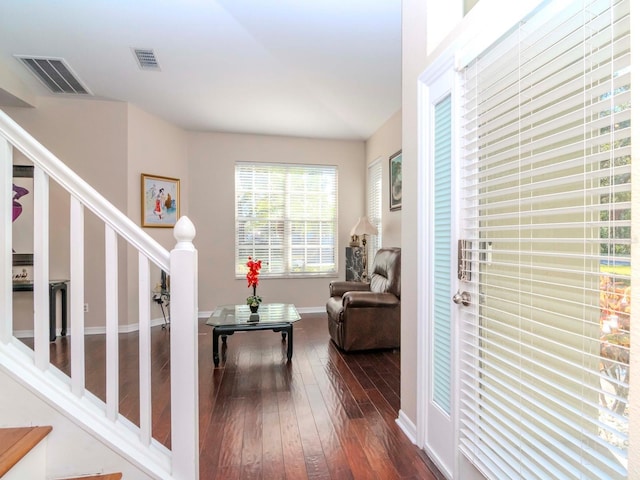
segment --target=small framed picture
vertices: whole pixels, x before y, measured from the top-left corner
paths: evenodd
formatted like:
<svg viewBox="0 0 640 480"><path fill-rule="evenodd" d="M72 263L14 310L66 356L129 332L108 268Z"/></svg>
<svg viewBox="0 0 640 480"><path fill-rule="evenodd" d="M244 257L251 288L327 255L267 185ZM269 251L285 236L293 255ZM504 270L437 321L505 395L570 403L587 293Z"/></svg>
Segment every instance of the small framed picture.
<svg viewBox="0 0 640 480"><path fill-rule="evenodd" d="M34 169L33 165L13 165L12 206L12 227L13 231L12 235L13 249L14 253L23 254L32 254L34 247L33 243L34 235Z"/></svg>
<svg viewBox="0 0 640 480"><path fill-rule="evenodd" d="M180 179L147 174L142 173L141 178L141 222L143 227L173 227L179 217L180 207Z"/></svg>
<svg viewBox="0 0 640 480"><path fill-rule="evenodd" d="M389 158L389 177L390 199L390 210L392 211L401 209L402 203L402 152L400 150Z"/></svg>
<svg viewBox="0 0 640 480"><path fill-rule="evenodd" d="M12 279L14 284L29 284L33 283L33 254L27 254L13 253Z"/></svg>

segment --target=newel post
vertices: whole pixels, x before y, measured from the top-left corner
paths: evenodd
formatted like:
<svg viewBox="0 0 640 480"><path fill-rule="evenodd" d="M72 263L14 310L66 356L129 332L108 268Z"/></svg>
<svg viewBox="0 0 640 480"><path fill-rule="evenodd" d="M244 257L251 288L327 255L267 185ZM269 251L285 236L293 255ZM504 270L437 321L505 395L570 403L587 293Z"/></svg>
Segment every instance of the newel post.
<svg viewBox="0 0 640 480"><path fill-rule="evenodd" d="M195 480L199 479L198 360L198 345L197 252L192 242L195 235L195 227L187 217L183 216L177 222L174 229L174 236L177 242L170 254L170 285L171 301L170 305L171 331L170 341L171 349L171 422L172 476L178 480Z"/></svg>

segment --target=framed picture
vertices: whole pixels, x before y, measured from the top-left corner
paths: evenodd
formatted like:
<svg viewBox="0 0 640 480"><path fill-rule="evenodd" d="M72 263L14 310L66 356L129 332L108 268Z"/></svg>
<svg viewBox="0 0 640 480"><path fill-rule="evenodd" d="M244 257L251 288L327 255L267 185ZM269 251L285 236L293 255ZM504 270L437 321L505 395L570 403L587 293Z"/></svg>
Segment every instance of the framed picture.
<svg viewBox="0 0 640 480"><path fill-rule="evenodd" d="M31 254L33 251L34 223L34 206L33 202L34 198L34 186L33 175L34 167L31 165L13 165L12 208L12 239L13 253L21 253Z"/></svg>
<svg viewBox="0 0 640 480"><path fill-rule="evenodd" d="M142 173L141 178L141 222L143 227L173 227L179 217L180 205L180 179L153 175Z"/></svg>
<svg viewBox="0 0 640 480"><path fill-rule="evenodd" d="M400 150L389 158L389 177L390 199L390 210L392 211L401 209L402 203L402 152Z"/></svg>
<svg viewBox="0 0 640 480"><path fill-rule="evenodd" d="M12 279L14 284L29 284L33 283L33 254L27 254L13 253Z"/></svg>

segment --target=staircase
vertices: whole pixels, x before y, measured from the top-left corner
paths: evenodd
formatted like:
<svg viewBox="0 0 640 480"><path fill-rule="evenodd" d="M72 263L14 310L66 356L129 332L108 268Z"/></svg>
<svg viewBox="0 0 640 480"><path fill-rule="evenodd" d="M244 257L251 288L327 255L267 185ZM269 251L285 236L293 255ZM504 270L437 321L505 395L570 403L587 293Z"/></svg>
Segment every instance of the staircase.
<svg viewBox="0 0 640 480"><path fill-rule="evenodd" d="M187 217L181 217L174 228L175 247L168 252L4 113L0 109L0 198L11 198L14 151L18 151L33 164L33 350L15 337L13 325L12 228L11 207L8 202L0 203L0 381L3 387L0 404L0 440L0 478L19 479L56 479L95 472L123 472L95 478L120 478L174 480L195 480L199 479L197 328L197 253L192 242L196 231ZM69 377L50 364L49 325L49 182L54 182L69 194L70 256L68 268L71 351ZM84 289L97 287L84 284L85 211L91 213L104 224L104 281L106 354L105 402L85 389L85 365L84 342L72 341L85 336ZM151 267L168 272L172 280L170 313L171 319L171 451L153 438L152 423L150 326L151 322ZM118 248L127 243L127 252L137 251L138 318L139 340L139 422L133 425L119 410L118 289L120 278L130 272L118 273ZM53 427L36 427L32 425L49 425ZM87 459L97 462L87 465Z"/></svg>
<svg viewBox="0 0 640 480"><path fill-rule="evenodd" d="M46 456L42 448L42 443L46 443L46 439L52 428L51 426L41 427L0 428L0 477L6 480L31 479L36 480L45 479L45 468ZM121 473L110 473L108 474L98 474L79 477L60 479L58 480L77 480L81 479L104 480L119 480L123 477Z"/></svg>

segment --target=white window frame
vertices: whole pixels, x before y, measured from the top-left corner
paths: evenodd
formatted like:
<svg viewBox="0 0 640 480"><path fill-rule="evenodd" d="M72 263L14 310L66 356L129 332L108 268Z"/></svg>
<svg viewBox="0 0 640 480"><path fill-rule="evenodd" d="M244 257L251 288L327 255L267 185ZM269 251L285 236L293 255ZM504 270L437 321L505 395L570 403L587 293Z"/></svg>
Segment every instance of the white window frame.
<svg viewBox="0 0 640 480"><path fill-rule="evenodd" d="M338 253L338 167L331 165L284 164L253 162L235 162L235 278L242 278L247 274L245 265L249 256L263 261L261 276L273 278L332 277L337 276ZM321 188L328 196L320 211L303 211L306 198L312 200L310 196L322 193L310 183L307 188L299 189L301 168L306 174L327 176L329 182ZM240 237L245 226L252 221L269 222L276 234L269 233L269 240L263 242L249 241L241 242ZM259 193L264 194L260 201L267 201L271 198L280 198L282 202L277 212L272 209L256 214L255 202ZM294 241L296 227L305 229L309 227L313 230L309 235L320 240L302 243ZM286 178L278 185L267 177L277 171ZM310 260L314 255L321 260L312 264ZM244 174L244 182L239 176ZM246 203L240 204L243 197ZM328 237L332 242L326 243Z"/></svg>
<svg viewBox="0 0 640 480"><path fill-rule="evenodd" d="M370 275L372 271L373 259L376 253L382 246L382 159L378 158L367 167L367 217L372 224L378 231L377 235L370 235L367 240L367 255L370 260L367 265Z"/></svg>

